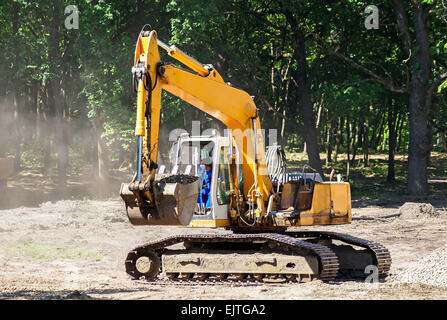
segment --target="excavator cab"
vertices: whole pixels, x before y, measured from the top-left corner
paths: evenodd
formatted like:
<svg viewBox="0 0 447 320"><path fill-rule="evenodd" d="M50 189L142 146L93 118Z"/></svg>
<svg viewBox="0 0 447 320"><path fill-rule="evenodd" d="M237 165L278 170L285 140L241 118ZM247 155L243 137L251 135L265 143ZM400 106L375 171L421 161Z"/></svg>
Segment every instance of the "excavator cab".
<svg viewBox="0 0 447 320"><path fill-rule="evenodd" d="M229 138L220 136L214 130L210 135L192 136L185 134L180 135L171 148L169 157L171 165L171 172L178 174L186 174L198 176L201 191L209 187L208 198L204 201L200 201L201 194L198 196L191 222L188 226L197 227L212 227L229 226L229 221L228 217L230 196L230 176L228 156ZM209 186L204 186L204 181L206 177L205 166L211 166Z"/></svg>

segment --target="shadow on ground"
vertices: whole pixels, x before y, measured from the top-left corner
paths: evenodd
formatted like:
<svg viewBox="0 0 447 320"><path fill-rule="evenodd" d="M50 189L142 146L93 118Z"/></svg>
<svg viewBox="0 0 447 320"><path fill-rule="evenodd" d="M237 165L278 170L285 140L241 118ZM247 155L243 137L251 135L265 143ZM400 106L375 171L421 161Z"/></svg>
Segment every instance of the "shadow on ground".
<svg viewBox="0 0 447 320"><path fill-rule="evenodd" d="M0 299L15 299L13 300L19 299L34 300L32 299L41 300L104 300L105 298L92 297L92 295L103 295L120 294L131 293L144 292L148 289L141 288L139 289L115 289L93 290L84 290L80 291L76 290L75 291L67 290L54 291L38 290L23 290L7 292L2 292L0 295Z"/></svg>
<svg viewBox="0 0 447 320"><path fill-rule="evenodd" d="M19 174L12 177L8 180L6 188L2 188L0 195L0 209L11 209L23 206L26 207L37 207L44 202L64 200L83 200L90 199L101 200L119 197L121 183L126 182L131 180L132 174L128 172L118 171L113 171L106 181L101 181L95 180L91 174L86 173L78 175L69 175L65 186L58 186L56 175L44 175L38 170L24 170Z"/></svg>

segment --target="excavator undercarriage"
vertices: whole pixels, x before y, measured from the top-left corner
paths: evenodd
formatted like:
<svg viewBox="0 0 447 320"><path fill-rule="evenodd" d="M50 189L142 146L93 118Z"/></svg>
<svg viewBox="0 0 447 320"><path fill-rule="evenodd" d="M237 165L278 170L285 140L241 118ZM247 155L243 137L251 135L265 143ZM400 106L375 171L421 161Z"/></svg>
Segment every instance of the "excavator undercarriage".
<svg viewBox="0 0 447 320"><path fill-rule="evenodd" d="M331 232L309 231L293 231L281 233L219 234L178 235L151 242L133 249L128 255L126 261L126 272L135 279L142 277L152 280L164 272L169 279L179 278L184 280L195 279L200 280L211 279L222 280L234 278L238 280L242 280L250 278L261 281L278 280L303 282L315 279L329 281L338 278L365 278L365 267L372 265L377 267L377 275L384 278L390 269L391 259L388 250L378 243L342 234ZM333 244L334 240L345 244ZM352 248L357 245L359 249Z"/></svg>

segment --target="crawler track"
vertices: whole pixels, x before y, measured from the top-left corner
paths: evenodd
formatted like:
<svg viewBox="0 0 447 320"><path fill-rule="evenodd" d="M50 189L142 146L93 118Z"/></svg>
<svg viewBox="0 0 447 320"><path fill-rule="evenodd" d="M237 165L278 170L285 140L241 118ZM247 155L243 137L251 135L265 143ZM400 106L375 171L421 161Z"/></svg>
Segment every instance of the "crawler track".
<svg viewBox="0 0 447 320"><path fill-rule="evenodd" d="M311 231L295 231L282 234L268 233L234 234L217 235L213 234L179 235L171 236L142 245L129 252L125 262L126 272L136 280L143 276L147 279L157 280L158 275L162 269L161 258L167 247L180 243L190 243L208 245L223 243L244 244L250 244L256 242L263 242L267 245L285 252L304 250L310 252L318 258L319 264L319 274L310 278L303 274L288 275L279 273L278 274L262 275L255 270L250 274L215 274L211 273L205 274L182 274L181 280L177 279L178 274L169 274L170 278L180 282L217 281L277 281L296 281L301 282L311 280L315 278L325 281L333 280L342 274L338 257L330 247L309 241L301 240L301 238L336 240L341 241L350 245L357 246L367 249L374 256L374 263L378 269L379 276L384 277L388 274L391 264L391 257L389 251L379 243L343 234L333 232ZM147 274L140 273L136 268L138 257L149 255L155 257L154 261L155 269Z"/></svg>
<svg viewBox="0 0 447 320"><path fill-rule="evenodd" d="M257 234L234 234L222 235L210 234L182 235L172 236L145 244L134 249L128 253L125 263L127 273L135 279L139 279L143 275L137 270L136 263L138 258L149 253L156 253L159 257L157 264L166 247L179 243L190 242L207 244L214 243L244 243L249 244L255 242L264 242L286 252L293 250L306 250L316 255L319 262L319 273L316 278L326 281L334 279L337 275L339 267L338 259L334 252L327 247L297 239L293 237L281 234L267 233L261 233ZM297 274L293 277L284 277L294 282L304 280L305 276ZM255 279L259 279L259 274L255 271L251 274L246 274L240 278L241 280L247 276L250 276ZM219 278L220 274L209 274L207 278L212 277ZM279 274L277 275L270 275L269 278L277 278L284 275ZM147 278L155 278L159 271L152 274ZM187 280L194 275L189 275L186 279Z"/></svg>

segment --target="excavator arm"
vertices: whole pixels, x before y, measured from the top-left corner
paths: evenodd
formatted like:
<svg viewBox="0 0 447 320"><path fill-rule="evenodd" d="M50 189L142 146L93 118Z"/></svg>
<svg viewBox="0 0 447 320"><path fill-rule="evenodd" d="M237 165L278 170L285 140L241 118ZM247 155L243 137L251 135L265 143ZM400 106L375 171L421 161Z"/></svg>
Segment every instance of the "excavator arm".
<svg viewBox="0 0 447 320"><path fill-rule="evenodd" d="M253 100L248 93L233 87L225 82L217 71L209 66L204 66L174 46L169 46L158 39L156 31L141 31L136 47L133 71L133 78L137 93L137 113L135 129L135 134L138 138L138 154L137 175L129 188L136 196L137 200L141 202L145 200L155 201L153 192L146 185L150 185L155 178L157 166L162 89L169 92L222 122L230 130L233 140L242 156L242 162L244 185L243 193L248 201L256 204L258 216L265 212L264 205L272 192L272 184L267 172L263 141L259 117ZM193 70L192 72L173 65L163 63L160 58L158 47L162 48L171 56Z"/></svg>
<svg viewBox="0 0 447 320"><path fill-rule="evenodd" d="M232 141L236 146L242 159L243 190L239 190L237 171L235 167L235 155L232 156L232 182L231 187L233 209L242 207L242 200L248 201L251 215L261 219L266 213L265 204L272 196L272 185L267 170L260 121L254 101L246 92L233 87L225 82L219 73L209 65L203 65L174 46L169 46L158 39L156 31L147 31L143 28L137 41L132 71L134 88L137 93L137 105L135 131L138 141L137 171L131 183L122 185L120 194L125 202L129 219L134 224L152 224L187 225L192 217L200 183L192 178L179 175L175 177L157 174L157 169L162 90L169 92L222 122L230 130ZM192 70L186 70L171 64L166 64L161 61L159 47L163 48L169 55Z"/></svg>

